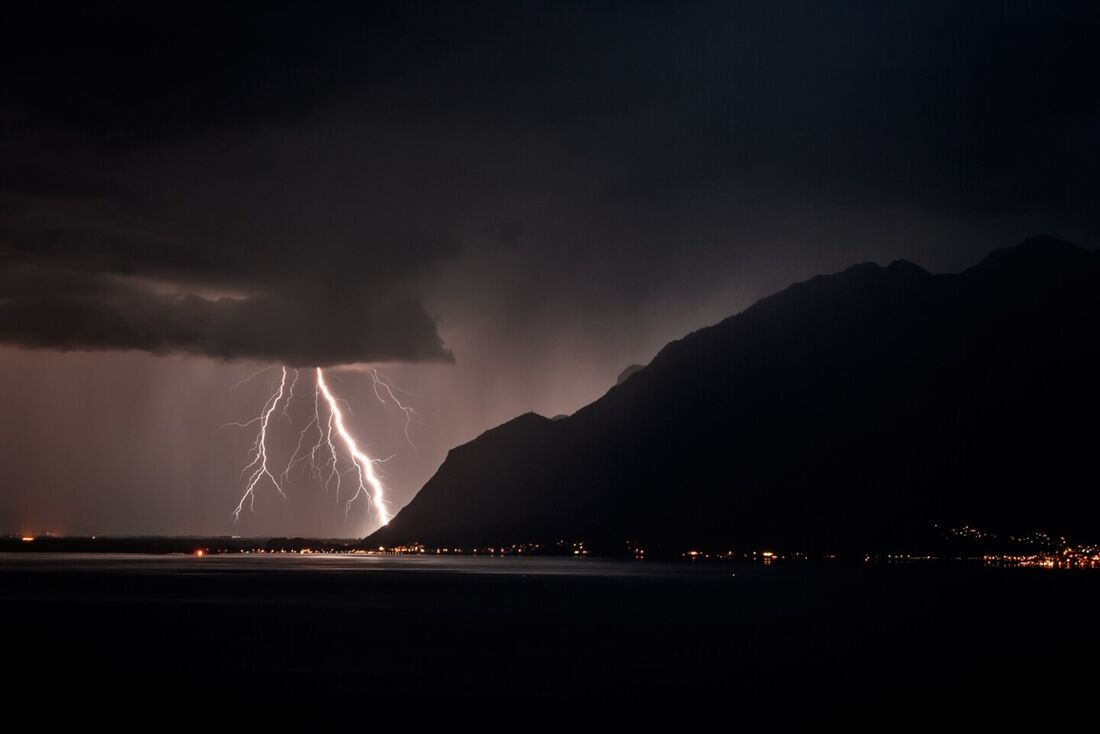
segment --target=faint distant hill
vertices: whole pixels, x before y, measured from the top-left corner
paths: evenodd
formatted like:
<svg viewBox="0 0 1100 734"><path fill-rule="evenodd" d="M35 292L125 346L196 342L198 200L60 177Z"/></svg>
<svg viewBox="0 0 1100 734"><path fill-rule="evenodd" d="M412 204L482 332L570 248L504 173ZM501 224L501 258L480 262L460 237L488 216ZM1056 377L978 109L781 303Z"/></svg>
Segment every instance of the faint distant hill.
<svg viewBox="0 0 1100 734"><path fill-rule="evenodd" d="M368 538L371 545L418 541L432 545L484 545L566 538L619 548L628 537L650 545L827 549L887 548L917 544L933 523L979 523L999 529L1043 529L1100 538L1097 450L1100 445L1100 254L1042 236L994 253L961 274L932 275L912 263L862 264L789 287L730 318L669 344L648 365L583 409L557 422L527 413L452 450L437 473L391 523Z"/></svg>

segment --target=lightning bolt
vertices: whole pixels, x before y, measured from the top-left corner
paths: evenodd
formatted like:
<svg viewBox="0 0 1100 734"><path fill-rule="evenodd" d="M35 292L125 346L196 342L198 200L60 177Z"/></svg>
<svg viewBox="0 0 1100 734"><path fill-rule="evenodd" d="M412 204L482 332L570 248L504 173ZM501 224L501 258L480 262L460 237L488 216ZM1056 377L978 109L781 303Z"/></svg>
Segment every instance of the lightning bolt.
<svg viewBox="0 0 1100 734"><path fill-rule="evenodd" d="M356 441L345 427L339 404L330 391L321 368L317 368L316 373L317 386L329 407L329 425L328 442L332 449L331 431L334 426L342 441L356 468L358 481L355 494L345 504L345 514L349 512L352 505L361 495L366 496L374 507L382 525L388 524L390 517L384 505L384 488L375 468L376 462L360 450Z"/></svg>
<svg viewBox="0 0 1100 734"><path fill-rule="evenodd" d="M314 391L314 415L304 428L300 432L296 446L281 476L284 483L288 481L291 470L297 464L308 460L312 469L316 471L315 457L316 453L316 448L309 454L302 453L303 444L306 436L315 425L320 433L319 425L320 421L318 399L319 401L319 391L315 386Z"/></svg>
<svg viewBox="0 0 1100 734"><path fill-rule="evenodd" d="M412 408L403 404L398 398L393 387L384 376L380 375L377 369L371 369L368 373L372 378L375 395L384 406L388 406L386 396L405 416L404 433L406 440L415 451L416 447L411 438L410 433L411 422L416 413Z"/></svg>
<svg viewBox="0 0 1100 734"><path fill-rule="evenodd" d="M249 382L256 377L274 368L272 366L268 366L256 371L234 384L229 390L231 392L235 391L236 389Z"/></svg>
<svg viewBox="0 0 1100 734"><path fill-rule="evenodd" d="M270 418L283 397L286 385L287 371L285 365L282 369L281 379L277 391L268 398L259 416L245 424L233 424L244 426L259 423L260 428L250 453L251 461L242 471L242 475L252 469L245 491L233 513L234 519L238 520L245 501L249 500L250 510L254 509L255 494L254 490L262 479L268 478L282 497L286 496L281 485L268 467L267 446L267 434Z"/></svg>
<svg viewBox="0 0 1100 734"><path fill-rule="evenodd" d="M327 428L323 435L323 443L327 448L331 458L325 465L331 467L329 475L324 478L324 486L327 493L333 479L335 479L335 485L336 501L339 502L339 497L341 485L341 475L338 469L336 449L332 439L333 425L334 419L331 410L327 422ZM318 445L322 444L320 438ZM320 388L318 384L318 392Z"/></svg>
<svg viewBox="0 0 1100 734"><path fill-rule="evenodd" d="M297 464L304 462L314 477L321 483L327 493L335 482L338 502L341 476L337 464L338 460L336 447L332 439L333 423L331 412L326 422L322 421L320 404L321 394L320 384L314 383L314 408L312 418L299 433L297 443L283 471L280 475L284 483L289 481L290 473ZM303 450L306 438L314 429L317 433L317 441L308 452ZM318 462L319 455L323 458L323 463Z"/></svg>
<svg viewBox="0 0 1100 734"><path fill-rule="evenodd" d="M289 408L301 375L295 368L288 388L288 368L283 365L278 386L266 400L259 414L247 422L237 422L224 424L240 427L260 426L250 451L248 463L241 472L241 478L248 476L244 491L232 515L237 521L247 502L250 510L254 509L256 488L267 479L284 498L284 484L289 481L291 472L297 464L304 464L327 492L335 490L335 502L339 505L343 476L353 472L356 480L355 492L345 502L345 517L349 514L352 506L361 496L365 497L383 526L389 522L390 516L385 505L383 473L378 466L391 458L371 458L360 447L358 442L345 425L342 404L351 412L345 401L334 396L321 368L315 368L312 418L299 433L295 448L282 471L276 476L270 468L267 442L271 418L281 406L281 414L293 423ZM415 414L411 407L403 405L387 380L372 369L371 374L376 395L383 404L388 406L387 399L406 416L405 435L410 444L409 423ZM341 452L350 457L351 467L341 469ZM235 385L234 389L270 368L266 368L251 375ZM307 449L307 437L316 432L316 441Z"/></svg>
<svg viewBox="0 0 1100 734"><path fill-rule="evenodd" d="M293 378L289 388L289 393L286 401L284 402L282 412L283 416L287 418L288 422L292 422L289 412L290 403L293 399L294 395L294 390L299 378L299 370L295 369Z"/></svg>

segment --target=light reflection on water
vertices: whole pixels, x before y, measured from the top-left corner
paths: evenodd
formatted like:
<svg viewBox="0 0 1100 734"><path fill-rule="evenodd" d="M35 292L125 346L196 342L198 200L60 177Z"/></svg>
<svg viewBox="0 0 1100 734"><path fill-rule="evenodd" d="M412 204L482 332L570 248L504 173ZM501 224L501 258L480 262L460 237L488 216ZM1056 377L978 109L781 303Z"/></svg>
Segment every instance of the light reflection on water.
<svg viewBox="0 0 1100 734"><path fill-rule="evenodd" d="M251 572L394 573L459 574L533 576L643 577L730 576L734 572L722 567L705 568L686 564L592 558L554 557L413 556L322 554L251 554L229 553L200 557L182 554L142 555L138 554L46 553L0 553L0 571L175 573L209 574Z"/></svg>

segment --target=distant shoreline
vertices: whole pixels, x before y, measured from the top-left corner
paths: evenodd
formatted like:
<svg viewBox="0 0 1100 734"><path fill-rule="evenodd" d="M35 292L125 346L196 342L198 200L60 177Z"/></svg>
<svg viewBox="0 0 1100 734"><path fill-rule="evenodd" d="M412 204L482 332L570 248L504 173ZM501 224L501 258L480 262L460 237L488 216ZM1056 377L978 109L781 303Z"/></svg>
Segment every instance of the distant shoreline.
<svg viewBox="0 0 1100 734"><path fill-rule="evenodd" d="M688 563L755 565L863 564L892 565L951 563L979 563L986 566L1100 569L1100 554L1094 547L1003 551L943 549L926 552L892 553L811 553L762 550L738 551L665 550L647 551L629 545L621 553L591 550L582 542L562 542L549 545L531 544L469 548L434 548L418 545L393 548L366 548L360 539L203 537L199 536L7 536L0 538L0 554L109 554L210 556L227 555L365 555L378 556L520 558L525 557L594 558L629 561L677 561Z"/></svg>

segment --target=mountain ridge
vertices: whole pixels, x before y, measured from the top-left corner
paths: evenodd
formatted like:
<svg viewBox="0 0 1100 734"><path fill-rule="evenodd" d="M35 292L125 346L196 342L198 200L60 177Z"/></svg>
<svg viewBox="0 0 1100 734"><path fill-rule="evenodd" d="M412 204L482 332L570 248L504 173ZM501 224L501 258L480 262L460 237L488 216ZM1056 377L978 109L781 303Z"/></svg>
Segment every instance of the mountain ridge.
<svg viewBox="0 0 1100 734"><path fill-rule="evenodd" d="M1075 532L1091 532L1095 524L1081 518L1100 506L1071 482L1095 430L1097 349L1092 335L1100 326L1100 254L1043 236L990 254L978 264L957 274L933 274L903 259L884 266L868 262L796 283L721 321L668 343L646 366L573 414L557 421L526 413L451 451L438 472L390 524L367 538L370 546L416 541L449 546L545 541L557 537L585 538L610 545L634 538L653 543L703 545L787 544L802 547L852 547L871 544L917 544L935 523L984 521L999 527L1060 524ZM1028 489L1028 482L1042 482L1044 465L1059 491ZM1057 463L1058 447L1078 453ZM1059 510L1058 491L1073 511Z"/></svg>

